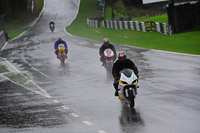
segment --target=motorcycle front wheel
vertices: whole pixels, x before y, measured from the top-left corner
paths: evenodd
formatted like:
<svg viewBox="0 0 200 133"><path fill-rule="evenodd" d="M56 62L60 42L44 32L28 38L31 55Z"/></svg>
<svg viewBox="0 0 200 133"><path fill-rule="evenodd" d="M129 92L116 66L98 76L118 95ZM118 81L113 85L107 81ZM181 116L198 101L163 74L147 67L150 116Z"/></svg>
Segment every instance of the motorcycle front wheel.
<svg viewBox="0 0 200 133"><path fill-rule="evenodd" d="M135 104L135 98L133 94L133 90L131 91L129 91L129 97L130 107L131 109L134 108Z"/></svg>

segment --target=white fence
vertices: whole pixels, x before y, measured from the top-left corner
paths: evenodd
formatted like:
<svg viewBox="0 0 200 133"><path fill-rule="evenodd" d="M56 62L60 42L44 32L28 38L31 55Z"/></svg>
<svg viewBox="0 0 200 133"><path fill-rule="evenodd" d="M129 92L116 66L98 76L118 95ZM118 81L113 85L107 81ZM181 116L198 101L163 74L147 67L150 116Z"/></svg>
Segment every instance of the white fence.
<svg viewBox="0 0 200 133"><path fill-rule="evenodd" d="M103 20L103 27L107 28L116 29L126 29L140 31L145 32L149 31L153 31L160 32L166 35L171 35L173 34L172 29L173 28L169 25L165 23L154 22L147 22L131 21L119 21L107 20ZM151 24L155 24L153 25L148 26L148 23Z"/></svg>
<svg viewBox="0 0 200 133"><path fill-rule="evenodd" d="M87 19L87 24L89 27L96 28L100 27L100 21L99 20L91 19Z"/></svg>
<svg viewBox="0 0 200 133"><path fill-rule="evenodd" d="M145 32L149 31L153 31L162 33L166 35L171 35L173 34L172 29L172 28L169 24L165 23L153 22L147 22L131 21L124 21L102 20L103 24L104 29L105 28L116 29L126 29L140 31ZM102 21L98 20L92 19L87 19L87 24L89 27L96 28L100 27L100 22Z"/></svg>

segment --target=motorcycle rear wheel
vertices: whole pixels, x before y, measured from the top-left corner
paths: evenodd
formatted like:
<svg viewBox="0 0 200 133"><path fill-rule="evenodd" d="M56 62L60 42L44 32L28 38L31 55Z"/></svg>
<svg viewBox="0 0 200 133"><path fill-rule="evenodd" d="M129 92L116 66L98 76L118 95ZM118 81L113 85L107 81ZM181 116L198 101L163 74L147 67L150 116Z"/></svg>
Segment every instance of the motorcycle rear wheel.
<svg viewBox="0 0 200 133"><path fill-rule="evenodd" d="M64 55L61 55L61 64L64 64L65 59Z"/></svg>

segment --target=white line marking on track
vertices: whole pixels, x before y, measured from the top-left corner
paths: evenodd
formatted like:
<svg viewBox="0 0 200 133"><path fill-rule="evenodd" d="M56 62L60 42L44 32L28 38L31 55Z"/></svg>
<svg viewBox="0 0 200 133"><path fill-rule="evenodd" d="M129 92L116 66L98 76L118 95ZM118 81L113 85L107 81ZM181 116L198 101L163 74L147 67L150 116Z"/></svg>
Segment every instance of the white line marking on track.
<svg viewBox="0 0 200 133"><path fill-rule="evenodd" d="M1 76L4 78L15 84L20 86L26 89L34 92L42 96L49 97L47 98L52 98L48 93L38 86L39 88L42 92L37 91L33 90L31 90L31 89L24 86L15 82L16 81L13 81L8 78L4 76Z"/></svg>
<svg viewBox="0 0 200 133"><path fill-rule="evenodd" d="M21 73L18 69L16 69L14 65L12 65L9 61L4 58L1 58L7 62L5 63L8 63L16 72Z"/></svg>
<svg viewBox="0 0 200 133"><path fill-rule="evenodd" d="M105 133L107 132L103 130L99 130L98 133Z"/></svg>
<svg viewBox="0 0 200 133"><path fill-rule="evenodd" d="M14 65L13 65L4 58L0 58L3 59L8 65L6 66L12 66L10 67L14 69L10 70L12 73L13 71L13 70L18 73L22 75L20 76L22 76L27 79L28 82L30 82L40 90L41 91L30 89L32 88L27 88L27 87L16 82L11 79L7 78L5 78L12 82L20 86L24 87L24 88L32 91L43 96L50 98L52 98L48 93L34 82L27 77L23 75L20 71L16 69ZM6 77L4 76L3 76L4 78Z"/></svg>
<svg viewBox="0 0 200 133"><path fill-rule="evenodd" d="M82 121L83 123L90 126L94 124L88 121Z"/></svg>
<svg viewBox="0 0 200 133"><path fill-rule="evenodd" d="M8 43L7 41L1 49L2 52L3 50L7 44Z"/></svg>
<svg viewBox="0 0 200 133"><path fill-rule="evenodd" d="M60 106L64 109L70 109L66 106Z"/></svg>
<svg viewBox="0 0 200 133"><path fill-rule="evenodd" d="M79 115L75 113L71 113L71 115L75 117L79 117Z"/></svg>
<svg viewBox="0 0 200 133"><path fill-rule="evenodd" d="M54 103L59 103L61 102L57 100L53 100Z"/></svg>
<svg viewBox="0 0 200 133"><path fill-rule="evenodd" d="M27 62L25 58L24 59L25 56L23 54L22 58L24 62L30 66L31 66L31 68L39 73L49 79L56 82L57 81L51 78L47 75L37 69Z"/></svg>

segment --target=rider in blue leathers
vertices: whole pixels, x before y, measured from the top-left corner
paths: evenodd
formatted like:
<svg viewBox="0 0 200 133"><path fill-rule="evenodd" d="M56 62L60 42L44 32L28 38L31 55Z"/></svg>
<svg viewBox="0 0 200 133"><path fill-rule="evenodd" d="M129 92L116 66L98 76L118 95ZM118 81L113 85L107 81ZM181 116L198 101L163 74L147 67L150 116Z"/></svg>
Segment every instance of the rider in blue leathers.
<svg viewBox="0 0 200 133"><path fill-rule="evenodd" d="M54 45L55 50L55 54L56 54L58 58L58 45L60 44L64 44L65 49L66 51L65 50L66 54L67 55L68 52L68 50L67 43L59 37L57 41L56 41ZM66 57L67 59L67 56L66 55Z"/></svg>

